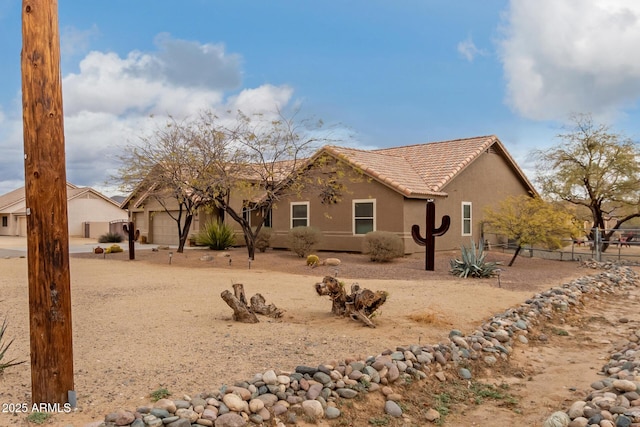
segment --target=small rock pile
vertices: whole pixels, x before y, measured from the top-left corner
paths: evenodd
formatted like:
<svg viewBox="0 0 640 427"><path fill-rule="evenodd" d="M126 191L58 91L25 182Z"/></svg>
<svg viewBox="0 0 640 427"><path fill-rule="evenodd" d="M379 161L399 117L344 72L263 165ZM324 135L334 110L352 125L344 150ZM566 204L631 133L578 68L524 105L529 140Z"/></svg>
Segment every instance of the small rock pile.
<svg viewBox="0 0 640 427"><path fill-rule="evenodd" d="M493 317L467 337L460 330L452 330L446 341L436 345L406 345L362 360L348 359L330 362L316 367L299 366L292 372L271 370L255 375L252 379L205 394L176 400L162 399L151 406L140 407L135 410L121 410L107 415L104 422L91 423L91 427L127 426L132 427L193 427L201 426L232 427L295 424L298 416L308 419L332 419L340 417L341 413L337 403L339 399L352 399L362 393L380 391L385 397L384 413L394 417L402 417L401 397L392 386L431 377L443 382L447 380L447 371L465 379L472 379L471 371L460 366L461 362L494 365L500 360L507 360L515 342L526 344L533 327L560 313L579 309L588 295L596 297L617 292L637 285L638 278L631 268L607 265L607 269L601 273L581 278L533 296L522 304ZM607 367L618 378L601 382L589 404L585 402L581 416L588 413L587 408L593 406L621 417L640 403L636 390L639 383L629 380L636 377L638 364L629 358L636 353L637 344L633 342L633 347L615 357L621 363ZM438 419L440 415L434 408L426 412L424 424ZM631 424L610 424L616 427Z"/></svg>
<svg viewBox="0 0 640 427"><path fill-rule="evenodd" d="M574 402L566 412L557 412L551 415L544 423L544 427L640 427L640 330L636 330L610 354L608 363L604 365L600 373L607 378L591 383L592 392L585 399ZM629 319L620 319L621 323Z"/></svg>

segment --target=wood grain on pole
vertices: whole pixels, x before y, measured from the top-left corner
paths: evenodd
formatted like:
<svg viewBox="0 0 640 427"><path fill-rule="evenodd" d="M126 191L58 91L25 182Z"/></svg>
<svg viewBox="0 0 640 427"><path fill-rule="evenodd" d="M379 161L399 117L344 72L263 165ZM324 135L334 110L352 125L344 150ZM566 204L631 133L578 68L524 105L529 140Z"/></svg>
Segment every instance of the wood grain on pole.
<svg viewBox="0 0 640 427"><path fill-rule="evenodd" d="M62 91L60 71L60 53L57 0L22 0L22 78L26 205L27 209L27 256L29 291L32 403L68 403L68 391L74 390L68 229Z"/></svg>

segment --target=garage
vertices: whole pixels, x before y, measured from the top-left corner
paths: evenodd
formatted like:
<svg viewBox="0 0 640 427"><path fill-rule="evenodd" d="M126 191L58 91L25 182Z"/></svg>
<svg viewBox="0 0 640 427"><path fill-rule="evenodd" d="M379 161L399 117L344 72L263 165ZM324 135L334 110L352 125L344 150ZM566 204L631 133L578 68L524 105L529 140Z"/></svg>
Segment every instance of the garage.
<svg viewBox="0 0 640 427"><path fill-rule="evenodd" d="M150 243L162 245L178 245L179 239L177 225L176 221L166 212L156 212L150 217L151 226L149 227L151 231L151 236ZM179 212L173 211L170 213L177 218Z"/></svg>

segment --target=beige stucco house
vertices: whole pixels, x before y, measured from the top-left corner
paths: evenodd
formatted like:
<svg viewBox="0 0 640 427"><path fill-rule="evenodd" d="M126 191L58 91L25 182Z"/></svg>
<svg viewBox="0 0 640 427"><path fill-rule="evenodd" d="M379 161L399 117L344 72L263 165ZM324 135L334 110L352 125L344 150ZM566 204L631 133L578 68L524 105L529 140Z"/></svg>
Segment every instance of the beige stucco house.
<svg viewBox="0 0 640 427"><path fill-rule="evenodd" d="M432 198L436 203L437 228L443 215L451 216L451 225L446 235L436 238L436 250L456 249L469 244L471 239L477 242L482 236L481 224L485 206L496 207L499 202L509 195L537 195L536 190L495 135L374 150L363 150L333 146L324 146L305 164L307 176L311 177L315 174L327 175L332 162L341 165L339 174L334 173L335 179L344 184L335 204L322 199L316 187L312 185L278 199L265 223L273 230L271 246L275 248L288 248L287 234L292 227L303 225L316 227L323 232L323 238L318 250L349 251L361 251L363 237L367 232L376 230L396 233L403 239L406 253L421 252L424 248L415 244L411 236L411 225L419 224L424 235L426 201ZM177 225L174 219L178 213L177 203L169 199L163 201L167 210L154 197L148 197L143 187L137 189L123 204L139 232L150 243L176 245L178 241ZM193 219L191 234L196 234L208 220L223 217L214 209L200 209ZM242 212L253 223L257 212L242 209L243 203L252 199L246 195L232 194L230 202L237 212ZM240 233L240 228L230 217L223 219ZM238 235L237 243L243 243L242 235Z"/></svg>
<svg viewBox="0 0 640 427"><path fill-rule="evenodd" d="M109 231L109 222L126 221L127 217L127 212L121 208L117 202L88 187L79 187L67 182L67 204L69 235L72 236L96 238ZM27 212L25 188L22 187L0 196L0 236L27 236Z"/></svg>
<svg viewBox="0 0 640 427"><path fill-rule="evenodd" d="M433 199L436 207L436 227L440 226L442 215L449 215L452 222L446 235L436 238L436 250L446 250L469 246L471 238L477 243L482 236L483 211L486 206L496 207L499 202L509 195L537 195L536 190L496 136L479 137L374 150L363 150L332 146L323 147L315 157L327 156L351 166L352 170L341 178L345 188L338 203L323 203L317 195L307 191L279 202L272 212L273 247L287 247L286 235L293 225L306 225L320 229L324 235L318 250L361 251L363 236L370 231L388 231L398 234L403 239L406 253L422 252L424 248L417 245L411 237L412 224L418 224L424 237L426 200ZM308 172L315 173L313 165Z"/></svg>

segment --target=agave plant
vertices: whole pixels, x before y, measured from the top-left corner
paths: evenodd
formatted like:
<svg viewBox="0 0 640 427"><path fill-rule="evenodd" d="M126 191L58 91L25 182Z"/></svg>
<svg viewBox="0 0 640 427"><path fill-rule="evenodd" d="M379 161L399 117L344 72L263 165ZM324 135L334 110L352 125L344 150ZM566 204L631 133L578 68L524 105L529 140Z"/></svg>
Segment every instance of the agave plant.
<svg viewBox="0 0 640 427"><path fill-rule="evenodd" d="M15 359L6 362L2 362L3 357L4 359L5 354L11 345L13 341L13 339L7 343L3 340L4 334L6 330L7 326L7 321L5 317L0 328L0 373L2 373L6 368L24 363L24 361L15 362Z"/></svg>
<svg viewBox="0 0 640 427"><path fill-rule="evenodd" d="M451 268L450 272L455 275L466 278L470 276L472 277L483 278L491 277L498 274L500 262L485 262L486 254L484 247L484 241L481 239L477 247L472 239L470 247L461 246L461 259L451 259L450 264Z"/></svg>

